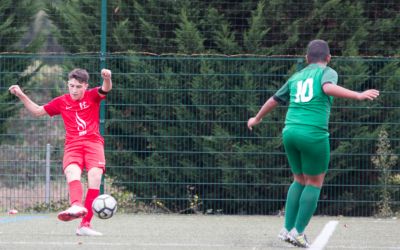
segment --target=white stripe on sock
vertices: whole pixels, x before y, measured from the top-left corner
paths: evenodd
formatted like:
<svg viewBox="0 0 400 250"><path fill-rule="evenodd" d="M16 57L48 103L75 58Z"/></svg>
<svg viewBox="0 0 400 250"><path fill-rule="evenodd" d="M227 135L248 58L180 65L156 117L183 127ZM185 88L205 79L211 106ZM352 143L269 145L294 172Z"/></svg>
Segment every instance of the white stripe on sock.
<svg viewBox="0 0 400 250"><path fill-rule="evenodd" d="M327 244L329 239L333 233L338 223L338 221L329 221L324 227L322 231L315 240L312 244L309 249L312 250L320 250L324 249L325 245Z"/></svg>

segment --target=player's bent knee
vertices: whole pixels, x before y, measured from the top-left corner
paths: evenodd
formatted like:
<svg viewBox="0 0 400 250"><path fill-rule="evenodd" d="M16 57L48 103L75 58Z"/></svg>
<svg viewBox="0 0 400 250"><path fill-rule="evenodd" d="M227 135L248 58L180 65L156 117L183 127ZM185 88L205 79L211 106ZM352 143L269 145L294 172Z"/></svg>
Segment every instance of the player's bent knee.
<svg viewBox="0 0 400 250"><path fill-rule="evenodd" d="M95 168L91 168L88 172L88 180L89 188L94 188L96 189L100 187L102 175L103 173L103 169L101 168L93 167Z"/></svg>
<svg viewBox="0 0 400 250"><path fill-rule="evenodd" d="M324 181L325 175L325 173L318 175L315 176L305 175L304 174L305 178L306 185L311 185L317 187L322 187Z"/></svg>
<svg viewBox="0 0 400 250"><path fill-rule="evenodd" d="M81 178L81 172L82 172L80 168L77 164L70 164L65 168L64 172L68 183L76 180L80 180Z"/></svg>
<svg viewBox="0 0 400 250"><path fill-rule="evenodd" d="M305 185L306 183L305 178L303 174L293 174L293 176L294 180L302 185Z"/></svg>

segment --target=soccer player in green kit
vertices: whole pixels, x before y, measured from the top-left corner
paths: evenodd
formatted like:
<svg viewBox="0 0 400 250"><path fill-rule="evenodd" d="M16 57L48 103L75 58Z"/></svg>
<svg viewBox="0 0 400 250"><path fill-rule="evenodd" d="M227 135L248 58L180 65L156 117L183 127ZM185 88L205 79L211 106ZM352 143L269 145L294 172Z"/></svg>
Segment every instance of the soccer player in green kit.
<svg viewBox="0 0 400 250"><path fill-rule="evenodd" d="M289 107L286 115L285 126L283 130L283 143L290 167L294 177L294 181L289 188L287 195L285 207L285 220L284 227L278 235L280 239L299 247L307 248L311 245L307 240L304 232L316 209L324 179L327 172L330 158L330 151L328 125L333 97L347 98L358 100L373 100L379 96L379 90L371 89L361 92L356 92L337 85L338 75L336 71L326 65L332 60L327 42L320 40L313 40L308 44L306 58L308 66L296 73L271 97L263 105L255 117L249 119L247 125L249 129L261 122L263 117L273 110L280 103L289 102Z"/></svg>

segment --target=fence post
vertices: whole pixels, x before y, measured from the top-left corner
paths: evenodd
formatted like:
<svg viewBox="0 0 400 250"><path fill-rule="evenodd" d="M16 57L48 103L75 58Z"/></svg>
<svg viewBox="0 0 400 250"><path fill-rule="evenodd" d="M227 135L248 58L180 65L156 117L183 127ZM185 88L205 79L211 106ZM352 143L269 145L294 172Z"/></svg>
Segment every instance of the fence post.
<svg viewBox="0 0 400 250"><path fill-rule="evenodd" d="M107 20L107 0L102 0L101 5L101 45L100 66L100 70L104 68L106 68L106 48ZM105 119L105 103L104 99L101 103L100 108L100 131L101 135L104 135ZM104 174L102 177L100 188L100 194L104 194Z"/></svg>
<svg viewBox="0 0 400 250"><path fill-rule="evenodd" d="M298 58L297 60L296 67L296 71L300 71L303 67L304 62L304 58Z"/></svg>
<svg viewBox="0 0 400 250"><path fill-rule="evenodd" d="M48 206L50 203L50 160L51 146L52 145L48 144L46 146L46 157L45 182L45 202Z"/></svg>

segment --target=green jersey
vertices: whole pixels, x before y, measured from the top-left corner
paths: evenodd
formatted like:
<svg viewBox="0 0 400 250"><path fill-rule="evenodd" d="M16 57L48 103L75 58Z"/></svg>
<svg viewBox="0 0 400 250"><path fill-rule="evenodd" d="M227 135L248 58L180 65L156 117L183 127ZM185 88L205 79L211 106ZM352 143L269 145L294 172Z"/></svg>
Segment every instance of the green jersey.
<svg viewBox="0 0 400 250"><path fill-rule="evenodd" d="M289 102L289 107L287 112L285 124L286 126L297 125L302 125L311 126L323 129L328 131L329 116L333 98L325 94L322 88L323 84L328 83L337 84L338 78L337 72L330 67L318 64L311 64L302 70L294 74L274 95L274 99L280 102Z"/></svg>

